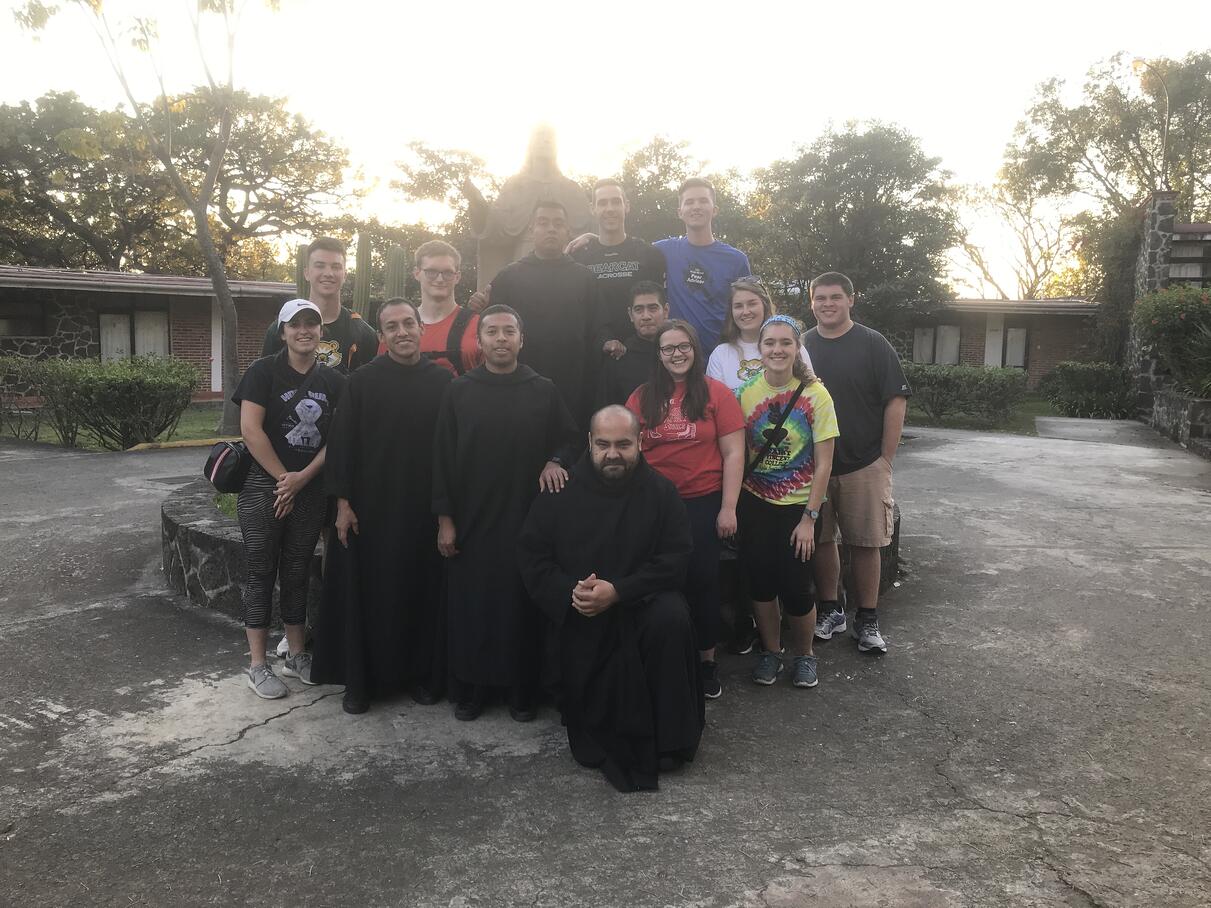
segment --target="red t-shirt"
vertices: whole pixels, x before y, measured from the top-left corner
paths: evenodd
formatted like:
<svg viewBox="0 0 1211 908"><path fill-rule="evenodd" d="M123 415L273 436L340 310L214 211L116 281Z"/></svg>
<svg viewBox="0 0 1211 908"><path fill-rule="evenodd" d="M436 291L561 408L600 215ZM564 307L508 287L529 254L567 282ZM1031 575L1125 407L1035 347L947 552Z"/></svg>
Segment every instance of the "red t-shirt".
<svg viewBox="0 0 1211 908"><path fill-rule="evenodd" d="M449 332L458 314L457 307L451 314L438 323L426 324L420 346L422 353L433 353L441 355L432 357L433 361L457 375L457 371L445 356ZM483 363L484 359L477 341L478 314L473 314L467 322L460 345L461 358L464 372L475 368ZM378 353L386 353L386 344L380 341Z"/></svg>
<svg viewBox="0 0 1211 908"><path fill-rule="evenodd" d="M687 421L681 408L685 391L684 382L677 382L665 419L657 426L649 426L643 420L640 403L640 388L633 392L625 405L641 420L641 447L648 464L674 483L681 498L695 498L718 491L722 488L722 457L718 444L719 438L743 429L745 424L743 413L734 395L723 383L707 377L708 402L702 418L694 422Z"/></svg>

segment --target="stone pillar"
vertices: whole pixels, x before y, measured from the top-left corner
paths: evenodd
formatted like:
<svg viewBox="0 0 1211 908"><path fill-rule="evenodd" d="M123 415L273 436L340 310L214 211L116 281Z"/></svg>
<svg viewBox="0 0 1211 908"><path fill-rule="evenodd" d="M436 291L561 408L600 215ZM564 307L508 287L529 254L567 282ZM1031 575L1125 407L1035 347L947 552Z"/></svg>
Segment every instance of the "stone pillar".
<svg viewBox="0 0 1211 908"><path fill-rule="evenodd" d="M1135 272L1135 299L1168 286L1176 207L1177 193L1172 191L1154 191L1144 204L1141 244ZM1155 392L1164 386L1167 377L1158 370L1158 363L1154 358L1143 355L1140 341L1133 328L1127 342L1126 365L1133 370L1137 380L1137 418L1150 421Z"/></svg>

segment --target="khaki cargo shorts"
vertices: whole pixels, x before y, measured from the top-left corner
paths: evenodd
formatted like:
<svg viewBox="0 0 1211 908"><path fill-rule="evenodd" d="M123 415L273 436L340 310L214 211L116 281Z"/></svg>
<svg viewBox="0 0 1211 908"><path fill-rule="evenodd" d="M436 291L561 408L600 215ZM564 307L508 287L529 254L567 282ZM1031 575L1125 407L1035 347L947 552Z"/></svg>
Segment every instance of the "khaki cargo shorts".
<svg viewBox="0 0 1211 908"><path fill-rule="evenodd" d="M880 456L875 462L859 470L830 479L827 501L822 511L821 540L842 541L849 546L880 548L891 543L894 526L891 464Z"/></svg>

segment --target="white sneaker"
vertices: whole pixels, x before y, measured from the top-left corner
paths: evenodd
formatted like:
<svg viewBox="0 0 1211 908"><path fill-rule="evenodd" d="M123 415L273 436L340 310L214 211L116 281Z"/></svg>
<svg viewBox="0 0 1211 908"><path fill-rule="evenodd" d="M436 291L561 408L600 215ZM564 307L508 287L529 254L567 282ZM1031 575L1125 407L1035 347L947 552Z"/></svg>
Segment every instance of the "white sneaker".
<svg viewBox="0 0 1211 908"><path fill-rule="evenodd" d="M287 637L283 635L275 651L278 658L285 659L289 657L290 651Z"/></svg>

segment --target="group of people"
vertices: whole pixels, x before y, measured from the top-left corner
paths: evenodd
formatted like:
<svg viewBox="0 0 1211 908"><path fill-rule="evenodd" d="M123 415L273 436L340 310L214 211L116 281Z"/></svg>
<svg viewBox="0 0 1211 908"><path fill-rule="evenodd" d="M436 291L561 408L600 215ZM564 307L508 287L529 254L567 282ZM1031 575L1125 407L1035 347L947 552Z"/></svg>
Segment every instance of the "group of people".
<svg viewBox="0 0 1211 908"><path fill-rule="evenodd" d="M562 203L540 199L531 222L532 253L507 266L464 307L454 300L462 259L450 244L431 240L414 254L421 302L393 297L378 307L376 330L340 304L346 248L331 238L317 239L306 252L310 299L286 302L235 393L243 434L254 461L237 506L248 559L243 609L251 659L247 683L262 698L289 693L265 658L274 578L280 582L282 674L308 684L344 684L344 710L364 713L373 701L407 691L420 704L450 698L457 719L471 721L496 700L518 721L530 721L547 697L558 705L575 759L601 770L620 791L655 788L659 774L693 759L705 722L704 701L722 695L715 650L724 636L719 568L724 543L737 549L744 594L733 625L756 629L753 682L771 686L789 662L794 687L814 688L818 676L813 641L846 632L850 619L839 591L839 538L850 549L856 610L851 633L864 653L887 650L878 625L879 551L892 535L892 469L909 389L893 348L880 334L852 321L853 284L834 271L811 282L812 330L779 312L742 252L714 238L715 190L696 177L678 193L685 235L648 244L626 234L627 198L618 180L599 181L592 202L600 231L572 239ZM308 576L315 545L327 526L322 599L309 653L305 633Z"/></svg>

